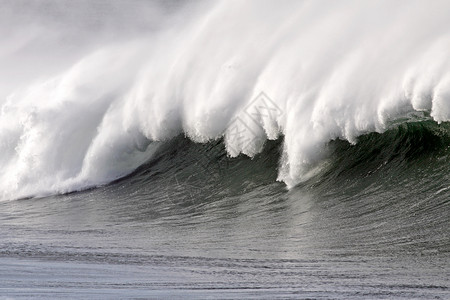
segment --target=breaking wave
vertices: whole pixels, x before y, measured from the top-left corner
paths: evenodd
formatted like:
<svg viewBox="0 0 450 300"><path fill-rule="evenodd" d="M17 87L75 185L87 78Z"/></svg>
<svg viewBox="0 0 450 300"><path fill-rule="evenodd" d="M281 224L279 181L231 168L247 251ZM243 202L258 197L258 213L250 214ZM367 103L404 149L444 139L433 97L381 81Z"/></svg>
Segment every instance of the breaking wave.
<svg viewBox="0 0 450 300"><path fill-rule="evenodd" d="M374 173L389 166L389 174L416 176L414 171L430 166L425 181L438 176L441 187L447 188L450 106L450 3L446 1L380 1L369 3L358 1L238 1L192 2L80 1L74 7L50 6L48 1L7 1L0 15L0 32L5 38L0 41L0 169L0 199L5 200L75 191L106 184L130 174L136 180L146 178L136 174L147 173L162 160L178 158L160 170L168 173L178 165L197 165L206 155L179 155L180 148L205 154L216 147L223 147L219 161L240 165L239 170L250 177L282 181L289 187L305 184L317 185ZM241 168L242 164L256 163L259 156L272 167L252 174L252 167Z"/></svg>

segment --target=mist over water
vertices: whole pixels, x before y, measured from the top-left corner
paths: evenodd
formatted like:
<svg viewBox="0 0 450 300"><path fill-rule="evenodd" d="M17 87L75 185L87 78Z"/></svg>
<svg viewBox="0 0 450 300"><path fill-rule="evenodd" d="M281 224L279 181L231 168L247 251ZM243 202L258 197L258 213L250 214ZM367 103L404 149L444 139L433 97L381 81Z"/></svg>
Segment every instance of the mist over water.
<svg viewBox="0 0 450 300"><path fill-rule="evenodd" d="M152 1L1 1L0 22L0 154L0 199L5 200L73 191L104 184L128 174L154 157L162 143L182 134L196 142L210 142L223 137L229 155L236 156L242 153L252 157L262 151L264 140L283 137L282 152L278 168L278 179L290 187L308 179L322 167L328 152L327 145L331 140L342 139L356 144L359 136L372 132L383 132L400 122L430 120L440 123L450 121L450 3L446 1L214 1ZM258 109L261 91L268 97L266 102L278 109L276 114L250 116L249 109ZM243 143L236 130L243 133L249 143Z"/></svg>

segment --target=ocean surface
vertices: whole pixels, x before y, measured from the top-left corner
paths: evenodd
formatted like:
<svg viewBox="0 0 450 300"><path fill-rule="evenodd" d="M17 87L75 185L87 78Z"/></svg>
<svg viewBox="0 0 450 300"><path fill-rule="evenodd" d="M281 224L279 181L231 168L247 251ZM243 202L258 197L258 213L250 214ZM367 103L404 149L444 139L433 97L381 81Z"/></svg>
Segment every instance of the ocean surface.
<svg viewBox="0 0 450 300"><path fill-rule="evenodd" d="M450 3L446 1L338 1L50 1L0 1L0 76L0 300L24 299L450 299L450 54Z"/></svg>

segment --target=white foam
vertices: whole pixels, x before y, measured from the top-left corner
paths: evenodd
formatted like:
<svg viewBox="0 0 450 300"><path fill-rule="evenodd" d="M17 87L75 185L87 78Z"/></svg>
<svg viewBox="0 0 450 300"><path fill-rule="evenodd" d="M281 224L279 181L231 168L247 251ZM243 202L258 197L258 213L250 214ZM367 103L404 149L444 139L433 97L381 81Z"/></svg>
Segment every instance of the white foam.
<svg viewBox="0 0 450 300"><path fill-rule="evenodd" d="M151 157L161 141L165 141L183 132L194 141L204 142L224 136L230 156L242 153L252 156L261 151L264 140L284 135L284 153L280 164L279 179L292 186L314 174L325 155L324 146L328 141L340 138L355 143L361 134L384 131L393 120L407 116L414 111L427 111L436 122L450 122L450 3L446 1L378 1L371 3L360 1L239 1L195 2L167 9L167 3L117 2L96 8L98 22L89 28L83 18L93 9L88 2L78 2L72 15L66 11L57 23L37 6L25 10L33 22L26 22L13 1L2 16L1 26L8 24L11 32L0 43L0 106L0 183L1 199L71 191L106 183L129 173ZM64 38L69 30L71 39L69 47ZM31 24L37 29L24 36ZM120 29L125 18L127 30ZM80 22L74 22L74 16L81 17Z"/></svg>

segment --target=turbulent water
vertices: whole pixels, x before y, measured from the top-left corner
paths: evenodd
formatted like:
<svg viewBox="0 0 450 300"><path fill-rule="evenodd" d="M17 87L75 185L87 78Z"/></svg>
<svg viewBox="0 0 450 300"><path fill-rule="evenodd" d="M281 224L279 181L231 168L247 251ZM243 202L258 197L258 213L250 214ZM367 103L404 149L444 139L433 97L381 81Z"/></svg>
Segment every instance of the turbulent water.
<svg viewBox="0 0 450 300"><path fill-rule="evenodd" d="M364 298L445 299L450 297L450 54L450 3L446 1L166 1L18 1L0 0L0 236L0 297L123 298Z"/></svg>

